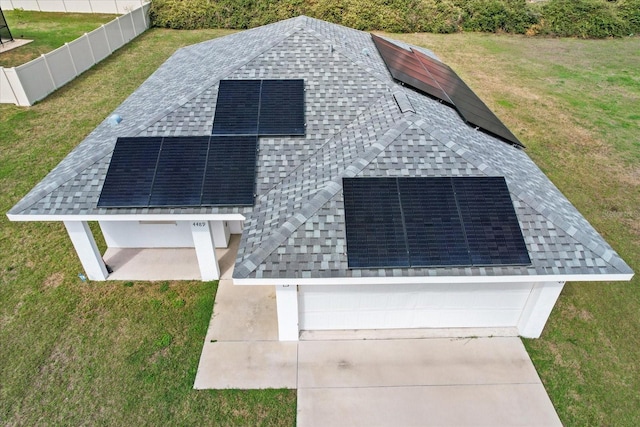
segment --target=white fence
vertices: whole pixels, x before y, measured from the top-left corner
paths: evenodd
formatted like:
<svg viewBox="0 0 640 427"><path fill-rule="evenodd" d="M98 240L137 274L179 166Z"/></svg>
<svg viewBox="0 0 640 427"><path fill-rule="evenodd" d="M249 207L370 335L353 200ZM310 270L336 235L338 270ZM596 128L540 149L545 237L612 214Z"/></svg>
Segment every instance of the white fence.
<svg viewBox="0 0 640 427"><path fill-rule="evenodd" d="M7 10L19 9L49 12L67 12L90 13L125 14L140 7L144 4L144 0L0 0L0 8Z"/></svg>
<svg viewBox="0 0 640 427"><path fill-rule="evenodd" d="M11 103L21 106L29 106L53 92L96 64L149 28L148 14L150 2L140 7L57 49L25 64L16 67L6 68L0 67L0 103Z"/></svg>

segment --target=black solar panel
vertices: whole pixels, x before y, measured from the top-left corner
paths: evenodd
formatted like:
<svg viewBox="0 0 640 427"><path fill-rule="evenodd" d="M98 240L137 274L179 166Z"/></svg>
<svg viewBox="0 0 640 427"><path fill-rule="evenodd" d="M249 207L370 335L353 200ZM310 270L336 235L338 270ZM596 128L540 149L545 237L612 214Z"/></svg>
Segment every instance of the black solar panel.
<svg viewBox="0 0 640 427"><path fill-rule="evenodd" d="M466 122L506 141L519 146L524 147L514 134L510 131L452 69L445 64L416 50L408 50L372 34L371 37L393 78L454 107Z"/></svg>
<svg viewBox="0 0 640 427"><path fill-rule="evenodd" d="M290 136L301 135L305 135L304 98L304 80L300 79L294 80L263 80L262 85L260 101L259 127L258 132L259 135L286 135Z"/></svg>
<svg viewBox="0 0 640 427"><path fill-rule="evenodd" d="M158 165L153 184L149 206L200 206L204 171L208 153L209 137L172 137L163 139Z"/></svg>
<svg viewBox="0 0 640 427"><path fill-rule="evenodd" d="M233 206L251 206L254 202L255 178L255 171L257 152L257 136L212 136L210 146L208 160L204 177L204 185L202 193L202 205Z"/></svg>
<svg viewBox="0 0 640 427"><path fill-rule="evenodd" d="M257 134L258 130L258 118L260 102L260 94L261 80L221 80L219 87L212 132L215 135L234 135Z"/></svg>
<svg viewBox="0 0 640 427"><path fill-rule="evenodd" d="M114 150L109 167L98 203L98 207L121 207L144 206L148 205L162 139L154 137L141 137L139 138L118 138Z"/></svg>
<svg viewBox="0 0 640 427"><path fill-rule="evenodd" d="M453 181L461 217L463 222L471 259L472 265L523 265L530 264L530 260L508 189L504 178L496 177L480 177L472 179L454 177Z"/></svg>
<svg viewBox="0 0 640 427"><path fill-rule="evenodd" d="M99 207L161 207L216 206L240 206L253 205L257 141L257 135L235 136L121 138L117 141L98 204Z"/></svg>
<svg viewBox="0 0 640 427"><path fill-rule="evenodd" d="M462 223L456 204L456 199L450 178L430 178L426 181L422 179L399 179L400 198L405 223L410 263L413 267L426 266L470 265L471 262L467 248Z"/></svg>
<svg viewBox="0 0 640 427"><path fill-rule="evenodd" d="M504 177L466 177L456 178L440 177L436 178L344 178L343 185L348 263L350 268L369 268L516 265L529 265L530 261L526 247Z"/></svg>
<svg viewBox="0 0 640 427"><path fill-rule="evenodd" d="M425 67L438 82L447 94L462 117L469 123L519 146L523 146L515 136L486 105L453 70L446 65L417 51L413 51L416 56L422 63Z"/></svg>
<svg viewBox="0 0 640 427"><path fill-rule="evenodd" d="M347 241L348 264L350 268L387 267L409 267L407 248L402 221L396 180L383 178L369 178L365 179L343 179L343 187Z"/></svg>
<svg viewBox="0 0 640 427"><path fill-rule="evenodd" d="M372 38L378 50L386 64L393 78L447 103L453 105L447 94L442 89L431 74L411 51L402 48L378 36L372 35Z"/></svg>

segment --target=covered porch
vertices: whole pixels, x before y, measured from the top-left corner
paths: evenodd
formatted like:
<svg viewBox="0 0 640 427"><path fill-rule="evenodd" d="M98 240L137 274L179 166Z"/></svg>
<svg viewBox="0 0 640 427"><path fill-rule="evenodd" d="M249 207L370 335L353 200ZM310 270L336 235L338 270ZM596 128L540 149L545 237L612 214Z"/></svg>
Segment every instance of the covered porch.
<svg viewBox="0 0 640 427"><path fill-rule="evenodd" d="M65 226L86 273L88 279L97 281L112 280L198 280L207 281L220 279L222 274L233 265L239 244L243 218L187 219L177 218L129 219L115 220L111 219L99 219L98 223L106 245L104 252L99 249L88 221L64 221Z"/></svg>
<svg viewBox="0 0 640 427"><path fill-rule="evenodd" d="M107 280L144 280L148 281L171 280L202 280L195 248L108 248L103 256L104 262L114 271L108 275ZM215 248L215 254L220 272L220 279L230 278L235 260L241 235L237 234L231 234L227 248Z"/></svg>

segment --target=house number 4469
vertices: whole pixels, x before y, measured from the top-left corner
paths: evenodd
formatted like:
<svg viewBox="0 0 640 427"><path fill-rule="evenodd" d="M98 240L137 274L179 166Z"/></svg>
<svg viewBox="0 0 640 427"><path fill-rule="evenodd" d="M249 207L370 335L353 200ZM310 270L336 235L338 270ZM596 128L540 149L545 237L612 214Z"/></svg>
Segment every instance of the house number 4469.
<svg viewBox="0 0 640 427"><path fill-rule="evenodd" d="M204 222L193 222L192 225L194 227L205 227L206 225L206 223Z"/></svg>

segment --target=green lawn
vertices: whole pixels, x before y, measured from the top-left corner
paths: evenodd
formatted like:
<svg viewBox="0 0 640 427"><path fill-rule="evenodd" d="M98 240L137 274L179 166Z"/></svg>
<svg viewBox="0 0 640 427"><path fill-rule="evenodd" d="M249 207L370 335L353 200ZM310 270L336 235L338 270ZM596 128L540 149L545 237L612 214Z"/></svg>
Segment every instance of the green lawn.
<svg viewBox="0 0 640 427"><path fill-rule="evenodd" d="M90 32L116 18L118 15L71 13L43 12L17 10L3 11L8 25L14 39L25 39L34 40L31 43L4 53L0 54L0 67L13 67L23 64L76 39L86 33Z"/></svg>
<svg viewBox="0 0 640 427"><path fill-rule="evenodd" d="M0 216L0 424L11 425L294 425L296 408L295 391L193 391L192 386L216 288L215 283L173 282L165 284L83 283L76 276L82 269L61 224L53 223L12 223ZM640 271L640 115L640 52L637 39L592 41L469 34L442 35L406 35L401 38L430 47L456 69L528 146L528 153L636 271ZM541 339L524 341L565 425L640 425L640 279L627 283L568 283ZM215 30L186 32L152 29L43 101L30 108L0 105L0 212L6 212L177 48L229 33Z"/></svg>

